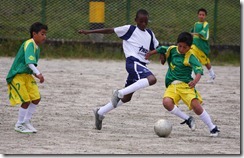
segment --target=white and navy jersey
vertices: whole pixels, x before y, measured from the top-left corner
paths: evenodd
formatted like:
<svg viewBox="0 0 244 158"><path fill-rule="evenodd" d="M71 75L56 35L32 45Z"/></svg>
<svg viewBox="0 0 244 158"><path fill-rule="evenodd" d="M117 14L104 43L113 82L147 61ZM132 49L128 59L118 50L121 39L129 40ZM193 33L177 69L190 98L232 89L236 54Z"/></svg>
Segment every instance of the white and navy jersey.
<svg viewBox="0 0 244 158"><path fill-rule="evenodd" d="M147 29L144 31L140 30L137 26L131 25L126 25L122 26L114 28L115 33L116 33L119 38L123 39L123 48L125 55L126 58L132 56L136 58L140 61L144 63L149 63L149 61L145 59L145 55L151 50L154 50L159 44L158 40L156 39L154 34L151 30Z"/></svg>

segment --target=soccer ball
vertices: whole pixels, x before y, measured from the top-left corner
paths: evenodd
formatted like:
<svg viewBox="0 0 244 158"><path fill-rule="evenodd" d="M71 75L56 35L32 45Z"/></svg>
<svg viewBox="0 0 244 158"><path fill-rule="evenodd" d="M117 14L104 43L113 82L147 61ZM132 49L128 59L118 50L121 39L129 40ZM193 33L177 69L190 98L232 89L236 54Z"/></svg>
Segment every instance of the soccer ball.
<svg viewBox="0 0 244 158"><path fill-rule="evenodd" d="M168 137L170 134L172 130L172 126L171 122L168 122L170 121L163 119L161 119L157 121L154 125L154 130L156 134L160 137Z"/></svg>

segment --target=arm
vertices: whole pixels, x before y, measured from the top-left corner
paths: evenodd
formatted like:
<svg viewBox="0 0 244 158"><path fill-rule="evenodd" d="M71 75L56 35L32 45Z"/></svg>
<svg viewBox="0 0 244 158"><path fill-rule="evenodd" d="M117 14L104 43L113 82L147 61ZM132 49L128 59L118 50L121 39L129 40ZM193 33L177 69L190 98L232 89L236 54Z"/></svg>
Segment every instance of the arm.
<svg viewBox="0 0 244 158"><path fill-rule="evenodd" d="M195 86L199 81L201 77L201 74L199 73L197 73L194 80L191 81L187 84L191 87L190 88L196 87Z"/></svg>
<svg viewBox="0 0 244 158"><path fill-rule="evenodd" d="M92 33L96 33L109 34L114 33L114 28L103 28L105 29L101 29L89 30L79 30L78 33L81 34L85 34L86 35Z"/></svg>
<svg viewBox="0 0 244 158"><path fill-rule="evenodd" d="M157 50L153 50L149 52L148 52L145 57L145 58L147 61L150 57L151 56L155 54L157 54Z"/></svg>
<svg viewBox="0 0 244 158"><path fill-rule="evenodd" d="M189 60L190 64L192 67L194 71L194 72L196 75L194 79L187 84L191 87L190 88L196 87L195 86L199 81L201 77L202 74L203 76L203 69L201 64L197 58L193 55L191 55Z"/></svg>
<svg viewBox="0 0 244 158"><path fill-rule="evenodd" d="M35 77L39 79L41 84L42 83L44 82L44 78L37 68L33 65L35 64L28 64L29 68L33 71Z"/></svg>

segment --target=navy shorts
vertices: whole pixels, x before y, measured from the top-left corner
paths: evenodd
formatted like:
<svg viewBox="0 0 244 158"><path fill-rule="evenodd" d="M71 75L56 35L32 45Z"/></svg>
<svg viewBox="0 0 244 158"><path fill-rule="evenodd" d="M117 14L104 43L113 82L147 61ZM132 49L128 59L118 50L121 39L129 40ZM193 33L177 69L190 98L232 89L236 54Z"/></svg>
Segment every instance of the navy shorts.
<svg viewBox="0 0 244 158"><path fill-rule="evenodd" d="M126 87L134 83L138 80L141 79L146 78L151 75L153 75L153 73L146 67L146 63L144 63L140 61L134 57L130 56L131 57L126 58L126 69L128 73L128 75L125 86Z"/></svg>

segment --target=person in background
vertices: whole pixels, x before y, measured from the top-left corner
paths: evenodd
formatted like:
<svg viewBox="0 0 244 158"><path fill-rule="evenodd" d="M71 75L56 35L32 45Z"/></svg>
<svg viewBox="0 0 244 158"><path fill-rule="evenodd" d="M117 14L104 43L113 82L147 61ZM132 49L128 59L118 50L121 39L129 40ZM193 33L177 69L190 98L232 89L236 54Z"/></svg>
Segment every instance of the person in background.
<svg viewBox="0 0 244 158"><path fill-rule="evenodd" d="M40 83L44 83L44 78L41 72L37 68L37 64L39 59L40 53L40 49L39 45L43 43L46 39L46 35L48 28L47 26L39 22L31 24L30 30L30 34L31 38L25 41L21 46L14 60L12 65L6 78L8 85L8 90L9 98L11 105L21 104L18 115L18 120L16 124L14 129L18 132L23 133L36 133L37 131L33 126L30 121L34 112L36 111L36 108L41 98L37 83L36 82L32 75L39 79Z"/></svg>

